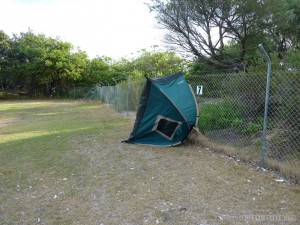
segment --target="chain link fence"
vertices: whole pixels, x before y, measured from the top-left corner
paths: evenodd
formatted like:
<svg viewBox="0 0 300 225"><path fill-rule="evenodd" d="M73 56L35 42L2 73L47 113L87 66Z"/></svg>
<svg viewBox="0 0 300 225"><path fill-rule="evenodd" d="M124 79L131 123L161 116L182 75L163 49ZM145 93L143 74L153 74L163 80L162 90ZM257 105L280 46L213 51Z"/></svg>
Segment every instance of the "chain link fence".
<svg viewBox="0 0 300 225"><path fill-rule="evenodd" d="M247 160L258 161L262 158L262 136L264 120L266 88L266 72L258 72L249 73L213 74L202 74L196 77L189 77L188 79L196 93L202 87L202 95L197 95L197 98L200 110L199 117L199 128L202 133L212 141L223 145L222 150L230 154L237 154L238 156ZM300 70L297 69L293 70L282 70L272 71L270 89L269 104L267 117L268 121L266 140L265 159L266 165L281 172L281 174L294 180L300 182L300 115L299 111L300 99ZM225 146L234 146L238 151L232 152L232 148Z"/></svg>
<svg viewBox="0 0 300 225"><path fill-rule="evenodd" d="M7 99L11 98L14 99L23 98L27 98L29 97L38 99L41 98L53 98L74 99L81 99L85 98L86 95L90 96L91 87L84 87L78 86L72 85L74 86L57 86L53 88L48 87L44 87L30 88L30 92L25 88L16 86L11 88L9 87L5 89L2 90L4 94L3 99Z"/></svg>
<svg viewBox="0 0 300 225"><path fill-rule="evenodd" d="M196 94L199 110L199 122L198 126L201 133L208 138L211 142L222 146L222 151L230 155L247 161L251 161L257 165L262 157L262 137L264 121L266 90L266 71L259 71L254 72L238 73L202 74L186 77ZM267 117L268 121L265 155L264 155L266 166L279 171L284 176L300 182L300 115L299 111L300 101L300 69L294 69L292 70L280 70L272 71L270 88L269 105ZM86 97L92 99L97 99L104 103L112 106L119 112L129 115L135 115L145 80L128 80L114 86L103 86L99 85L92 89Z"/></svg>
<svg viewBox="0 0 300 225"><path fill-rule="evenodd" d="M111 106L117 111L124 114L129 115L135 115L143 88L145 84L146 80L132 80L128 79L128 80L113 86L109 86L97 85L90 91L86 97L88 99L95 99L99 100L103 103Z"/></svg>
<svg viewBox="0 0 300 225"><path fill-rule="evenodd" d="M36 91L36 97L41 96L49 96L53 98L75 99L80 99L84 98L91 89L91 87L83 87L79 86L79 87L74 85L73 87L63 86L56 86L49 94L49 90L46 88L38 89L40 90Z"/></svg>

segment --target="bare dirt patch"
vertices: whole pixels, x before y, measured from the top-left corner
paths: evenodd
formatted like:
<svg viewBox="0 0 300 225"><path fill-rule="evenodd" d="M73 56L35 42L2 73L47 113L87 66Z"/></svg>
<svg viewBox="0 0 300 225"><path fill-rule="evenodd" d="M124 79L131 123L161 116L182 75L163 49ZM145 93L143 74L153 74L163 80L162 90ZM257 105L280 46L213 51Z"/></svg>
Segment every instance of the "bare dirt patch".
<svg viewBox="0 0 300 225"><path fill-rule="evenodd" d="M274 180L278 178L274 173L266 171L264 172L245 164L237 162L232 158L219 154L214 153L205 148L194 145L185 144L179 147L169 148L159 148L124 144L120 143L121 137L115 142L109 142L103 143L95 141L89 146L76 149L88 160L89 169L88 173L89 181L94 183L93 187L80 193L86 196L84 204L86 218L77 220L78 224L84 223L85 220L92 224L218 224L296 224L299 217L299 187L286 183L279 183Z"/></svg>

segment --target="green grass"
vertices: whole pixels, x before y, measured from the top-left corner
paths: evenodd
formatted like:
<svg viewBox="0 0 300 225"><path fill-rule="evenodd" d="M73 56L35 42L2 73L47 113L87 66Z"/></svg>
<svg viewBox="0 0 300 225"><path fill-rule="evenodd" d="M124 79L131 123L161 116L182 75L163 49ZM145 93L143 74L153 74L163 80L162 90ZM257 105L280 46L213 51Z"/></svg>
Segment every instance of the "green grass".
<svg viewBox="0 0 300 225"><path fill-rule="evenodd" d="M112 114L102 105L96 102L54 101L5 101L0 103L0 181L1 179L0 193L7 193L0 195L0 202L4 202L8 200L10 195L16 191L25 190L29 189L34 190L43 186L48 187L53 185L53 181L59 181L66 177L71 178L72 174L76 174L87 165L86 158L82 158L79 154L74 153L70 156L68 152L74 147L72 142L86 142L92 138L103 141L111 137L111 132L115 131L120 127L128 126L128 121L123 118L117 117ZM72 193L72 189L70 189L70 194Z"/></svg>
<svg viewBox="0 0 300 225"><path fill-rule="evenodd" d="M8 166L16 170L20 170L19 166L29 159L33 159L31 166L34 170L41 166L46 167L54 161L60 158L69 148L69 143L72 139L76 139L84 135L96 135L109 129L119 126L127 122L123 119L109 117L105 119L101 118L102 108L99 104L82 102L48 101L29 101L27 102L17 102L1 103L0 108L2 124L0 136L0 149L1 169ZM99 124L99 118L103 119Z"/></svg>

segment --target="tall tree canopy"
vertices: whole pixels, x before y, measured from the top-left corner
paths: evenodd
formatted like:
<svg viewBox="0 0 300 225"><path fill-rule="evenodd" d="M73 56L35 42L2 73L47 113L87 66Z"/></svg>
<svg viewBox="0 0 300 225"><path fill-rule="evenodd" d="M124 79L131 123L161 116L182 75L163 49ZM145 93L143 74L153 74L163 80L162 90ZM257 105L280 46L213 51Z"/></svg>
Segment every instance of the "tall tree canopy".
<svg viewBox="0 0 300 225"><path fill-rule="evenodd" d="M282 55L286 52L287 46L293 46L296 40L294 35L295 31L291 26L291 22L295 20L295 7L299 5L300 0L225 0L152 0L149 4L150 10L156 14L156 18L161 26L170 32L166 35L166 43L173 44L183 51L191 54L199 61L203 63L219 69L231 70L237 67L241 69L245 68L247 53L257 47L258 43L262 42L266 43L277 44L279 53ZM226 47L229 44L237 46L236 52L228 51Z"/></svg>
<svg viewBox="0 0 300 225"><path fill-rule="evenodd" d="M119 73L119 78L116 80L122 80L121 78L125 79L129 76L132 79L140 79L146 77L144 76L153 77L151 78L162 76L169 75L176 72L185 70L187 66L187 61L180 57L173 52L169 51L164 51L158 48L158 46L152 46L152 51L147 51L146 49L142 49L137 53L140 53L136 57L131 59L123 58L115 62L111 63L111 69Z"/></svg>
<svg viewBox="0 0 300 225"><path fill-rule="evenodd" d="M70 84L86 75L88 64L87 54L79 49L74 48L71 43L65 42L57 38L53 38L47 37L43 34L36 35L30 30L26 32L22 32L18 35L14 34L12 38L6 37L2 31L0 35L1 44L0 48L1 60L0 64L1 68L0 73L0 78L2 85L12 88L16 88L18 87L30 93L38 86L44 86L48 88L50 94L56 85L66 85Z"/></svg>
<svg viewBox="0 0 300 225"><path fill-rule="evenodd" d="M156 77L169 75L184 70L187 62L173 52L169 51L163 51L158 49L158 46L153 46L153 51L147 51L144 49L140 50L140 55L132 62L134 65L135 73L134 73L137 77L144 76L148 76L153 78Z"/></svg>
<svg viewBox="0 0 300 225"><path fill-rule="evenodd" d="M173 52L158 50L157 46L153 47L153 51L141 50L137 57L129 59L125 58L118 60L114 60L108 56L97 57L93 59L89 59L86 53L78 48L75 48L71 43L55 38L48 37L43 34L36 34L30 29L26 32L22 32L19 34L14 34L11 38L2 31L0 31L0 89L6 89L16 91L22 91L32 95L36 93L36 91L41 92L45 95L51 96L57 87L65 89L76 86L92 86L96 84L109 85L114 85L128 78L135 79L143 78L146 75L153 77L166 75L185 69L185 61Z"/></svg>
<svg viewBox="0 0 300 225"><path fill-rule="evenodd" d="M1 29L0 32L0 90L2 90L3 92L4 88L3 85L6 85L3 83L5 79L4 76L4 74L6 66L7 62L8 64L7 58L8 52L11 46L11 41L8 35L6 35Z"/></svg>

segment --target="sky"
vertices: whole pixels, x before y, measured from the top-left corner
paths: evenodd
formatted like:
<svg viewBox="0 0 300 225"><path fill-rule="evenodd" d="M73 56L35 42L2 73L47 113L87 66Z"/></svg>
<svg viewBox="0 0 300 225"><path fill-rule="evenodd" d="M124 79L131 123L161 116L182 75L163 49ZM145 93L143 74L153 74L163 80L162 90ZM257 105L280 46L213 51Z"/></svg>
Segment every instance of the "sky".
<svg viewBox="0 0 300 225"><path fill-rule="evenodd" d="M42 33L49 37L59 37L61 40L69 42L87 52L90 58L103 55L118 59L122 57L134 57L138 51L144 48L151 51L151 46L158 45L163 49L163 37L164 31L158 28L154 14L150 13L148 8L144 3L148 0L0 0L0 29L10 36L14 33L26 32L30 28L35 34Z"/></svg>

